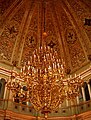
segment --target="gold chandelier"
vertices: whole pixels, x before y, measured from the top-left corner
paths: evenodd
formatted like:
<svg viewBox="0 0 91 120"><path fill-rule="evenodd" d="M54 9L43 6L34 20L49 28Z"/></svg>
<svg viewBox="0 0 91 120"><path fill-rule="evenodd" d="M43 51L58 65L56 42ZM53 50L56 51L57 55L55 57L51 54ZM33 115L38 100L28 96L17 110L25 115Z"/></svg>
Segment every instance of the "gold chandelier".
<svg viewBox="0 0 91 120"><path fill-rule="evenodd" d="M59 58L57 51L49 46L47 46L43 40L42 41L38 49L35 49L33 53L30 57L30 58L31 59L24 63L24 64L21 69L21 72L19 73L12 71L11 75L11 79L7 82L7 88L11 90L14 98L16 98L16 94L17 95L20 102L29 102L34 106L35 110L40 111L44 114L45 118L47 118L47 114L54 110L58 108L60 104L62 104L65 99L71 100L72 99L76 98L79 94L79 87L82 85L83 81L80 76L71 77L71 76L68 78L64 77L66 76L65 68L65 64L63 60ZM45 29L45 25L44 27L44 31L43 35L46 35ZM45 22L45 14L44 16L44 24ZM19 80L17 77L17 76L20 78Z"/></svg>
<svg viewBox="0 0 91 120"><path fill-rule="evenodd" d="M27 61L21 69L21 71L18 75L18 73L14 71L12 71L11 78L7 83L7 88L11 90L13 94L13 97L16 98L16 94L17 95L20 102L30 102L34 106L35 110L40 111L45 115L45 119L47 116L47 114L59 107L60 104L66 99L71 100L76 98L79 94L79 87L82 85L83 81L80 76L71 77L71 75L69 78L65 78L65 65L59 57L58 59L58 55L57 52L48 46L42 45L42 46L35 50L33 54L30 58L30 61ZM21 78L21 80L19 80L18 81L17 76Z"/></svg>
<svg viewBox="0 0 91 120"><path fill-rule="evenodd" d="M37 48L34 52L33 56L32 56L30 61L26 62L22 68L20 73L19 74L14 71L12 71L11 78L7 83L7 88L12 91L12 92L14 99L18 97L19 101L22 102L29 102L34 106L35 110L40 111L44 114L45 118L47 118L47 114L50 113L58 108L60 104L62 104L65 99L72 100L76 98L79 94L79 87L82 85L83 81L80 76L70 77L65 79L65 69L62 64L60 59L57 58L57 54L55 50L53 53L53 50L48 47L45 50L45 52L43 52L43 47L41 50L39 47L39 51L38 53ZM21 79L18 80L17 76L21 78Z"/></svg>

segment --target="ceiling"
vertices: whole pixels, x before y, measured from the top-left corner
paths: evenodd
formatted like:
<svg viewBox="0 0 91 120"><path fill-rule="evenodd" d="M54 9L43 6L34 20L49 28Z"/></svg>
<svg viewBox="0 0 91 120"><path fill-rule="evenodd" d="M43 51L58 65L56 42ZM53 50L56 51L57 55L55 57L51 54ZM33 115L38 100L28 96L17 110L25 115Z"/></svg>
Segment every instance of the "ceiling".
<svg viewBox="0 0 91 120"><path fill-rule="evenodd" d="M57 50L60 58L64 59L65 62L67 67L67 73L69 73L75 71L89 63L91 59L91 6L91 0L45 0L45 29L47 33L47 36L45 41L47 45ZM12 64L12 63L17 66L17 67L21 65L22 61L26 61L32 53L34 49L36 49L39 45L41 38L42 40L42 35L44 28L44 11L43 13L44 7L43 8L44 3L43 0L0 0L0 57L1 61L5 63Z"/></svg>

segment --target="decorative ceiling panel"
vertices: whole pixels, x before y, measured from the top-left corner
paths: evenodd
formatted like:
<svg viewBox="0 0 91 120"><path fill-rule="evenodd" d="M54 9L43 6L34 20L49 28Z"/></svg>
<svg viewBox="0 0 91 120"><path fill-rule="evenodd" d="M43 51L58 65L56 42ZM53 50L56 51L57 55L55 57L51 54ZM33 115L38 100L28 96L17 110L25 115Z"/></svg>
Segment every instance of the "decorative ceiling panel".
<svg viewBox="0 0 91 120"><path fill-rule="evenodd" d="M39 15L38 17L39 9L38 10L39 6L38 4L36 7L35 5L33 12L30 12L29 17L28 15L28 19L30 19L28 23L28 28L25 38L24 45L23 49L21 62L24 61L22 62L29 60L31 54L32 54L34 50L34 48L35 50L38 45L38 24L39 18L38 20ZM26 24L25 25L26 27Z"/></svg>

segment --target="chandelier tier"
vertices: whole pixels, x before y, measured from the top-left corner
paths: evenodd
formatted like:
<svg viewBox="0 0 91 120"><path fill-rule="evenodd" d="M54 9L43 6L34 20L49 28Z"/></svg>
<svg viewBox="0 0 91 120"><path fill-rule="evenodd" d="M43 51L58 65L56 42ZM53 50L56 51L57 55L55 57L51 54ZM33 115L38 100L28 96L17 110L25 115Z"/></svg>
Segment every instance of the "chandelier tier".
<svg viewBox="0 0 91 120"><path fill-rule="evenodd" d="M80 76L71 77L71 76L67 78L64 76L66 76L66 72L65 71L66 67L63 59L60 59L57 52L54 48L50 48L52 47L46 45L45 41L42 40L42 41L38 49L35 49L33 53L30 57L30 58L31 59L24 63L24 64L21 69L21 71L22 72L18 73L14 71L11 72L11 78L8 82L7 80L7 88L12 91L12 92L14 99L18 97L19 101L22 102L29 102L34 106L35 110L40 111L45 115L45 118L47 118L47 114L50 113L58 108L60 104L62 104L65 99L71 100L75 98L79 95L79 87L82 85L83 81ZM43 35L46 36L45 27L45 6L44 8L44 31ZM19 80L17 77L17 76L21 78ZM46 37L44 37L45 39L46 41Z"/></svg>

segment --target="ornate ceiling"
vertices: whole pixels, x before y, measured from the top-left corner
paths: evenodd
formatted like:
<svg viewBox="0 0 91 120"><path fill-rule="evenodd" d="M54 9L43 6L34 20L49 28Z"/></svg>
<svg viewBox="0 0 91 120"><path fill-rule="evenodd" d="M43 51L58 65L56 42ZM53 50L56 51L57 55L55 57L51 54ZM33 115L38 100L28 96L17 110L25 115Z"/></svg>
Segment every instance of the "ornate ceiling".
<svg viewBox="0 0 91 120"><path fill-rule="evenodd" d="M46 0L46 5L45 18L46 27L45 27L47 34L46 40L46 44L55 49L59 52L59 57L63 58L65 60L67 68L67 73L72 72L88 64L89 60L91 60L91 6L91 0ZM6 63L12 64L12 62L19 66L21 65L22 61L26 61L32 53L34 49L38 46L41 39L41 34L43 31L43 0L0 0L0 59Z"/></svg>

